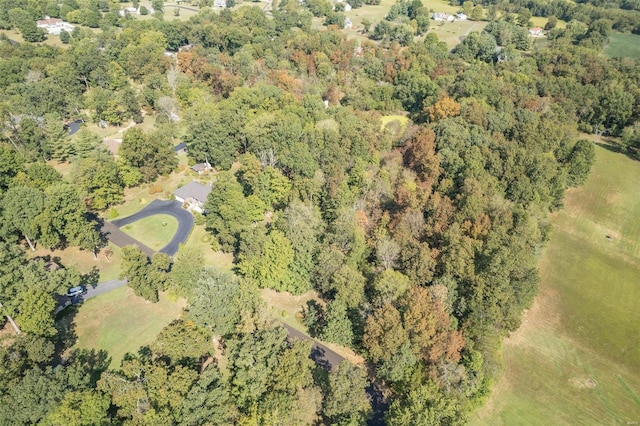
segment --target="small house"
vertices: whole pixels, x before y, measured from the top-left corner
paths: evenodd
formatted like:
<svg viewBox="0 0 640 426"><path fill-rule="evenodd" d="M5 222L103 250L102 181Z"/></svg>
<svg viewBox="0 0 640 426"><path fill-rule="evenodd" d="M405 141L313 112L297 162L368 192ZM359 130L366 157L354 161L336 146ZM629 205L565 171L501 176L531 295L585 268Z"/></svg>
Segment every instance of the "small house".
<svg viewBox="0 0 640 426"><path fill-rule="evenodd" d="M60 19L56 18L51 18L47 16L45 19L36 21L37 27L45 30L49 34L55 35L59 35L63 30L67 32L71 32L74 30L75 26Z"/></svg>
<svg viewBox="0 0 640 426"><path fill-rule="evenodd" d="M351 11L352 10L352 6L348 3L345 3L344 7L344 11L347 12Z"/></svg>
<svg viewBox="0 0 640 426"><path fill-rule="evenodd" d="M442 12L436 12L432 15L432 19L436 21L444 21L451 22L455 20L454 16L448 13Z"/></svg>
<svg viewBox="0 0 640 426"><path fill-rule="evenodd" d="M213 169L210 163L207 160L207 162L195 164L195 165L191 167L191 169L200 175L204 174Z"/></svg>
<svg viewBox="0 0 640 426"><path fill-rule="evenodd" d="M226 0L214 0L214 7L226 8Z"/></svg>
<svg viewBox="0 0 640 426"><path fill-rule="evenodd" d="M344 24L344 28L347 29L348 29L352 28L353 24L351 20L349 18L345 18Z"/></svg>
<svg viewBox="0 0 640 426"><path fill-rule="evenodd" d="M540 27L534 27L529 30L529 34L532 36L536 37L544 35L543 34L543 29Z"/></svg>
<svg viewBox="0 0 640 426"><path fill-rule="evenodd" d="M468 20L468 16L466 14L462 13L459 13L455 15L455 19L459 21L464 21Z"/></svg>
<svg viewBox="0 0 640 426"><path fill-rule="evenodd" d="M182 203L184 207L195 212L204 213L204 205L212 189L210 185L205 185L195 181L193 181L173 191L173 194L178 202Z"/></svg>
<svg viewBox="0 0 640 426"><path fill-rule="evenodd" d="M187 147L185 143L183 142L182 142L177 145L173 147L174 153L175 151L177 155L185 154L187 151Z"/></svg>

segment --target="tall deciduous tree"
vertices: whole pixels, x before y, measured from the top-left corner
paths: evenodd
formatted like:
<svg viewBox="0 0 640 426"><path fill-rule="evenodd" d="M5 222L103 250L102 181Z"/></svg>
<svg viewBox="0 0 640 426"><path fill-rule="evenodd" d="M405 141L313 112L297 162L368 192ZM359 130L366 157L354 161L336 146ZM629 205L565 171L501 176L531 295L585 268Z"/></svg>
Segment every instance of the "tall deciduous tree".
<svg viewBox="0 0 640 426"><path fill-rule="evenodd" d="M329 388L325 398L323 412L326 416L330 418L333 424L364 424L371 411L371 406L366 393L367 379L364 372L347 361L343 361L336 372L331 373L329 379Z"/></svg>
<svg viewBox="0 0 640 426"><path fill-rule="evenodd" d="M159 132L155 132L149 135L145 135L139 128L131 128L125 132L122 143L119 150L119 154L127 164L139 169L142 174L145 181L150 182L154 180L158 175L164 175L170 173L177 165L177 159L171 145L168 135Z"/></svg>
<svg viewBox="0 0 640 426"><path fill-rule="evenodd" d="M14 229L21 233L25 238L32 250L36 251L32 240L37 235L36 218L43 212L45 204L44 194L40 191L36 189L28 187L14 187L7 190L2 199L3 215L4 219L10 228Z"/></svg>

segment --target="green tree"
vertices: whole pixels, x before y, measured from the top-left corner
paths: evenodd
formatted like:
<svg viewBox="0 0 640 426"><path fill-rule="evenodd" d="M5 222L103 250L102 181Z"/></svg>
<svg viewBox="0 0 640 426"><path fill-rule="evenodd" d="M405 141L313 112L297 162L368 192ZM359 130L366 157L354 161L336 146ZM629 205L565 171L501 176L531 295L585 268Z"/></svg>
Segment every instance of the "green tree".
<svg viewBox="0 0 640 426"><path fill-rule="evenodd" d="M115 160L112 156L105 154L99 153L92 157L80 159L74 163L74 167L72 173L73 180L82 188L87 201L87 205L93 210L103 210L110 206L118 203L122 201L124 185L121 180Z"/></svg>
<svg viewBox="0 0 640 426"><path fill-rule="evenodd" d="M455 406L456 401L449 397L443 394L432 381L409 391L406 399L399 399L393 402L385 419L390 425L399 426L406 426L418 424L433 425L440 424L457 424L460 420Z"/></svg>
<svg viewBox="0 0 640 426"><path fill-rule="evenodd" d="M154 180L158 175L165 175L171 172L177 165L177 159L173 150L169 136L159 131L153 133L149 135L145 135L141 129L133 127L125 132L122 143L119 150L119 154L127 164L140 170L145 181L150 182Z"/></svg>
<svg viewBox="0 0 640 426"><path fill-rule="evenodd" d="M239 282L232 274L221 272L212 268L206 268L189 298L189 313L196 323L211 330L217 336L228 336L234 332L244 317L252 315L257 302L255 290L244 282Z"/></svg>
<svg viewBox="0 0 640 426"><path fill-rule="evenodd" d="M364 372L347 361L343 361L339 366L337 371L331 373L329 377L329 387L326 393L323 410L323 413L331 420L332 424L365 424L366 421L371 411L371 406L366 393L367 379Z"/></svg>
<svg viewBox="0 0 640 426"><path fill-rule="evenodd" d="M581 139L576 143L568 157L568 184L571 186L578 186L584 184L588 176L595 159L595 149L592 142L587 140Z"/></svg>
<svg viewBox="0 0 640 426"><path fill-rule="evenodd" d="M211 364L201 373L197 380L186 395L179 408L176 416L179 423L186 425L195 425L206 424L216 426L223 426L231 424L235 424L239 416L238 410L230 394L229 387L221 375L219 370L215 364Z"/></svg>
<svg viewBox="0 0 640 426"><path fill-rule="evenodd" d="M66 393L60 404L56 408L48 417L48 422L53 425L78 426L88 426L106 423L108 416L107 411L109 407L110 403L108 396L94 390L85 390L83 391L73 391Z"/></svg>
<svg viewBox="0 0 640 426"><path fill-rule="evenodd" d="M57 333L54 324L53 310L57 304L51 295L41 290L29 290L19 295L20 304L19 308L20 312L16 317L16 320L22 330L27 333L32 333L38 336L49 337L53 336Z"/></svg>
<svg viewBox="0 0 640 426"><path fill-rule="evenodd" d="M19 232L24 236L33 252L35 248L29 236L37 236L36 219L43 212L45 199L43 193L37 189L26 187L14 187L7 190L2 199L3 217L7 225Z"/></svg>
<svg viewBox="0 0 640 426"><path fill-rule="evenodd" d="M277 368L280 355L287 346L287 332L281 327L276 328L260 329L253 333L245 334L238 340L230 340L227 345L229 355L232 387L232 393L236 399L240 408L247 409L252 405L260 401L268 390L274 374Z"/></svg>
<svg viewBox="0 0 640 426"><path fill-rule="evenodd" d="M121 266L120 279L127 279L129 285L137 295L142 297L154 303L158 302L158 290L162 288L166 272L162 271L154 265L149 263L147 256L134 246L127 246L122 249L122 262Z"/></svg>
<svg viewBox="0 0 640 426"><path fill-rule="evenodd" d="M281 231L274 229L266 237L259 252L252 255L241 255L238 267L239 271L258 286L265 288L271 288L278 291L289 291L295 294L303 293L306 288L298 288L296 282L293 282L291 274L290 267L294 259L294 252L289 241Z"/></svg>
<svg viewBox="0 0 640 426"><path fill-rule="evenodd" d="M213 184L211 192L204 207L207 212L206 221L206 227L218 240L223 250L233 251L239 241L240 233L250 227L252 223L263 218L263 211L256 210L250 199L245 197L241 185L231 173L219 173L216 180Z"/></svg>
<svg viewBox="0 0 640 426"><path fill-rule="evenodd" d="M347 314L347 308L345 302L337 300L330 303L327 309L326 320L326 325L322 331L322 339L330 342L349 347L352 345L354 336L351 322Z"/></svg>
<svg viewBox="0 0 640 426"><path fill-rule="evenodd" d="M71 38L70 34L67 31L63 30L60 33L60 41L64 44L69 44Z"/></svg>

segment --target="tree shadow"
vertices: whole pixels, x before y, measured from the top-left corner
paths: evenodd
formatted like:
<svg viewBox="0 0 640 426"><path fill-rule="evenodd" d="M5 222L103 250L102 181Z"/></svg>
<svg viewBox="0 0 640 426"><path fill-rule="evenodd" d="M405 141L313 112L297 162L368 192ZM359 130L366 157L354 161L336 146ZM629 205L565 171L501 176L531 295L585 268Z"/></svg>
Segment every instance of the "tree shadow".
<svg viewBox="0 0 640 426"><path fill-rule="evenodd" d="M329 361L327 360L324 349L316 345L314 345L311 350L310 357L316 364L318 366L327 371L331 371L332 367Z"/></svg>
<svg viewBox="0 0 640 426"><path fill-rule="evenodd" d="M633 149L626 148L612 141L608 141L602 142L595 142L596 145L606 150L617 154L621 154L626 156L631 159L636 161L640 161L640 151Z"/></svg>
<svg viewBox="0 0 640 426"><path fill-rule="evenodd" d="M55 341L55 352L53 358L53 365L65 365L69 363L71 358L72 353L71 349L75 344L77 340L76 328L74 320L77 314L77 307L70 304L61 310L55 317L55 327L57 331L57 338ZM65 295L63 297L68 300Z"/></svg>
<svg viewBox="0 0 640 426"><path fill-rule="evenodd" d="M100 273L99 269L95 266L93 266L91 271L87 274L82 275L80 284L86 288L89 287L96 288L99 282Z"/></svg>

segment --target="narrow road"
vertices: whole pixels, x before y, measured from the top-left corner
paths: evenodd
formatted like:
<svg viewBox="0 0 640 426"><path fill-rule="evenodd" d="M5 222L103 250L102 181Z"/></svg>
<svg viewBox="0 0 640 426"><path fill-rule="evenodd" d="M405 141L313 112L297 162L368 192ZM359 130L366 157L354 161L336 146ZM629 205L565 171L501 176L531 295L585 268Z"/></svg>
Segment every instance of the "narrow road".
<svg viewBox="0 0 640 426"><path fill-rule="evenodd" d="M290 338L297 340L307 340L312 342L311 357L317 364L328 370L336 371L341 362L345 359L334 351L294 328L284 323L280 323L287 331Z"/></svg>
<svg viewBox="0 0 640 426"><path fill-rule="evenodd" d="M59 302L54 311L54 315L56 315L70 305L78 305L89 299L108 292L128 284L126 280L113 279L93 286L88 286L86 293L71 298L64 295L57 295L56 300Z"/></svg>
<svg viewBox="0 0 640 426"><path fill-rule="evenodd" d="M165 214L174 217L178 222L178 228L172 239L166 246L158 251L172 256L176 254L180 245L186 241L194 225L194 219L190 212L182 208L182 205L176 201L170 201L155 200L141 210L127 217L111 221L113 225L118 228L122 227L148 217L159 214ZM120 246L117 242L113 241L116 245ZM162 230L157 231L162 233Z"/></svg>

